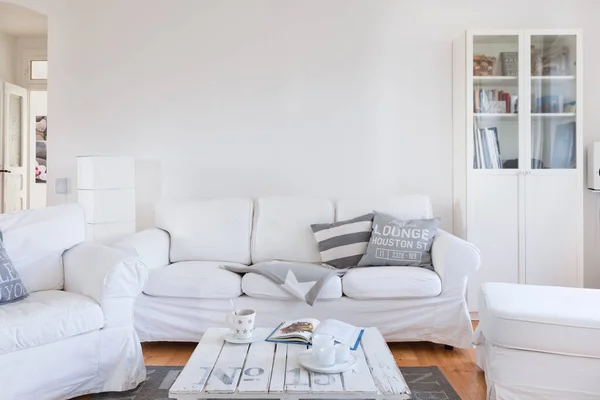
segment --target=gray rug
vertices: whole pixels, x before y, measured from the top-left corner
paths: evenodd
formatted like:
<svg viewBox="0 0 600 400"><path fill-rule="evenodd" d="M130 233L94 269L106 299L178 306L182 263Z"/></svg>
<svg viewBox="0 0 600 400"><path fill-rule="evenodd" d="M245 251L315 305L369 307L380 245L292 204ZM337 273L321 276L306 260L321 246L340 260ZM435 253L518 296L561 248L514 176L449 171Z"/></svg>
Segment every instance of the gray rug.
<svg viewBox="0 0 600 400"><path fill-rule="evenodd" d="M460 400L460 398L438 368L434 366L427 367L402 367L400 368L409 387L413 394L413 400ZM147 371L148 379L137 388L128 392L95 394L92 398L94 400L168 400L168 391L171 386L179 374L183 367L168 367L160 366L156 367L148 366Z"/></svg>

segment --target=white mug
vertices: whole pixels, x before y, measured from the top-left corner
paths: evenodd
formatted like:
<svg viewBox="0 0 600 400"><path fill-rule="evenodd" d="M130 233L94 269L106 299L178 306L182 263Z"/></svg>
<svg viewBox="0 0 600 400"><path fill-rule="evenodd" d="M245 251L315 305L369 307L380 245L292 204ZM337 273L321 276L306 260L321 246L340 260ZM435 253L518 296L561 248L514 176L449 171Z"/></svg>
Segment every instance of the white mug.
<svg viewBox="0 0 600 400"><path fill-rule="evenodd" d="M238 310L227 315L227 321L230 327L233 331L237 339L243 340L252 338L254 330L255 320L256 314L255 310L249 309L245 309L241 310Z"/></svg>
<svg viewBox="0 0 600 400"><path fill-rule="evenodd" d="M328 367L332 366L336 364L336 350L334 344L328 344L319 348L317 351L318 356L317 359L318 364L324 367Z"/></svg>
<svg viewBox="0 0 600 400"><path fill-rule="evenodd" d="M336 356L336 351L334 345L334 339L332 335L322 334L314 334L312 340L312 352L314 361L318 364L326 367L331 366L335 364Z"/></svg>

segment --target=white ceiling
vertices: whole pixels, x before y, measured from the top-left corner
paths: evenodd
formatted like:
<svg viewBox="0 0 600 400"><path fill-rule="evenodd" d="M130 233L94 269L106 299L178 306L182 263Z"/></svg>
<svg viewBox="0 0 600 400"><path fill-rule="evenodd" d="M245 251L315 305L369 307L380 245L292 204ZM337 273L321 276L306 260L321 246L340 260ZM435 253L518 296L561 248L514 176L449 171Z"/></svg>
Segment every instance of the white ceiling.
<svg viewBox="0 0 600 400"><path fill-rule="evenodd" d="M13 4L11 4L0 1L0 32L3 32L13 36L21 37L26 36L47 36L47 17L26 8Z"/></svg>

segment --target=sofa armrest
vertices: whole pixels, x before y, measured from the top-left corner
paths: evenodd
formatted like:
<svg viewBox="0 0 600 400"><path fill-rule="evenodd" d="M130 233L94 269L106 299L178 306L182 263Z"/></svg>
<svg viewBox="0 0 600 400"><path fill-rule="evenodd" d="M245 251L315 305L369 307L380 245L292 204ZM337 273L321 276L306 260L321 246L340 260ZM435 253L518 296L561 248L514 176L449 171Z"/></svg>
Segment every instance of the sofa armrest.
<svg viewBox="0 0 600 400"><path fill-rule="evenodd" d="M170 262L169 256L170 248L170 237L168 232L156 228L141 231L110 245L113 247L123 251L130 255L137 257L150 269L167 266Z"/></svg>
<svg viewBox="0 0 600 400"><path fill-rule="evenodd" d="M64 290L68 292L77 293L91 298L98 302L102 308L107 325L122 325L132 323L133 319L133 306L137 297L141 292L148 278L148 270L138 258L129 256L121 251L95 242L83 242L64 252L63 258L65 281Z"/></svg>
<svg viewBox="0 0 600 400"><path fill-rule="evenodd" d="M480 251L474 245L443 230L438 230L432 246L432 263L435 271L440 277L442 281L442 292L453 290L465 291L468 277L478 269L480 265L481 257Z"/></svg>

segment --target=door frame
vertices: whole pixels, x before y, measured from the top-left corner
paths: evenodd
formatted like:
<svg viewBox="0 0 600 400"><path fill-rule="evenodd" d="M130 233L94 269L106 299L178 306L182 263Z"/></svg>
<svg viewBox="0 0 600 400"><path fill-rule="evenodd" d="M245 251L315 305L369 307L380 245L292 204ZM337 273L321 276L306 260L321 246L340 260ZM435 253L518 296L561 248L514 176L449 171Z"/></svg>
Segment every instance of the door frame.
<svg viewBox="0 0 600 400"><path fill-rule="evenodd" d="M23 179L23 190L24 194L23 209L29 209L30 203L30 181L32 173L31 168L31 159L29 123L29 92L26 88L4 81L0 81L0 163L5 169L9 160L5 160L4 135L7 129L8 123L6 112L8 105L8 100L9 92L18 94L22 97L21 112L21 119L22 129L21 133L22 159L22 168L24 168ZM5 194L4 179L0 179L0 212L5 213Z"/></svg>

